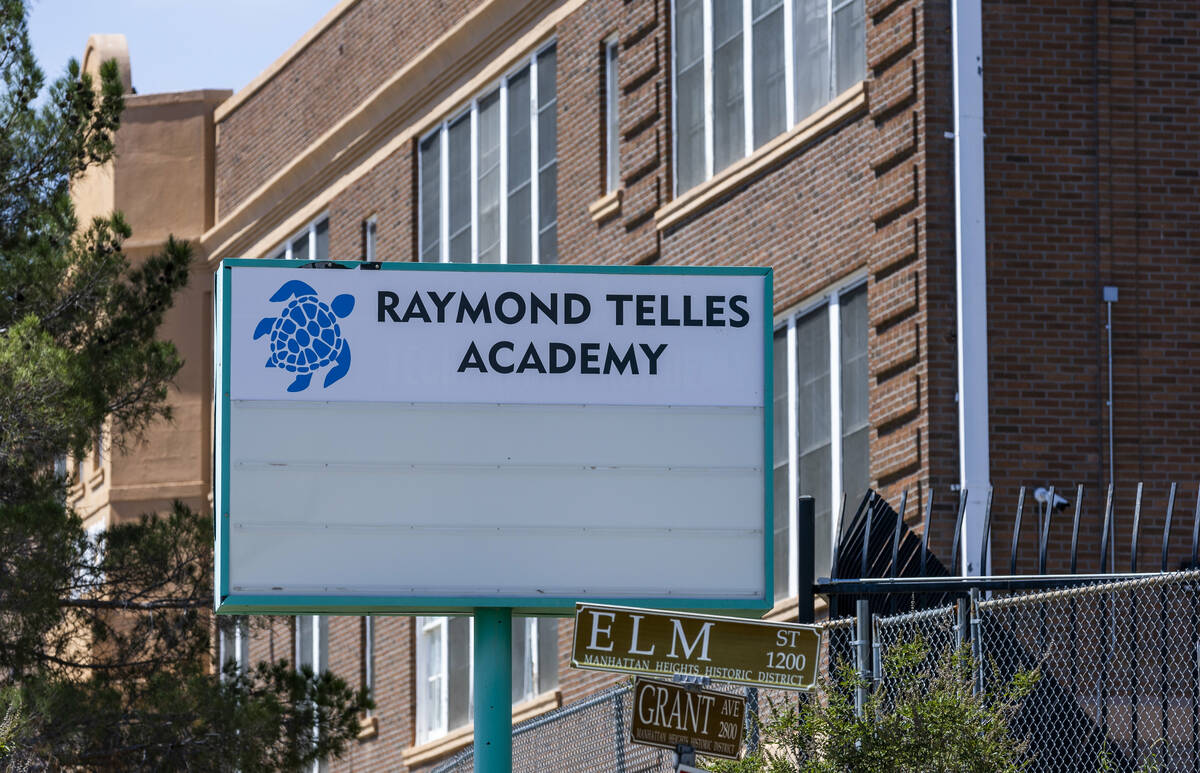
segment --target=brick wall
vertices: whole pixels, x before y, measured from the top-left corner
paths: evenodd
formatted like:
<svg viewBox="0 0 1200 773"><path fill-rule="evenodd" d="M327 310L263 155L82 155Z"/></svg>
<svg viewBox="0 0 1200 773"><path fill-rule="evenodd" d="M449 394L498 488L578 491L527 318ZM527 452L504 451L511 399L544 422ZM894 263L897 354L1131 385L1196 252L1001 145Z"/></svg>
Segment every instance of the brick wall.
<svg viewBox="0 0 1200 773"><path fill-rule="evenodd" d="M985 3L987 174L992 471L1005 526L1011 523L1018 485L1070 487L1086 484L1080 543L1082 571L1097 569L1105 484L1108 478L1107 353L1102 286L1115 285L1121 290L1113 321L1118 568L1127 569L1136 481L1146 479L1140 567L1157 569L1170 479L1184 484L1176 514L1177 543L1189 542L1196 491L1198 358L1194 331L1199 329L1197 255L1200 210L1196 192L1200 139L1193 130L1200 101L1200 23L1196 9L1173 2L1014 4ZM1052 521L1050 545L1069 545L1072 509ZM1022 551L1032 556L1035 534L1025 525ZM1067 570L1065 550L1051 557L1050 570ZM1011 528L1000 531L1006 561Z"/></svg>
<svg viewBox="0 0 1200 773"><path fill-rule="evenodd" d="M355 770L394 770L402 768L400 752L413 744L415 721L414 665L415 659L413 617L376 617L375 622L375 709L372 715L377 719L378 735L350 742L342 758L334 763L336 769ZM328 617L328 668L357 690L362 684L363 676L362 617ZM249 663L284 661L294 663L295 641L294 618L290 616L255 617L252 627Z"/></svg>
<svg viewBox="0 0 1200 773"><path fill-rule="evenodd" d="M1107 462L1102 285L1122 288L1114 322L1118 480L1146 479L1142 567L1156 561L1167 479L1194 475L1197 450L1196 262L1200 136L1192 130L1200 88L1200 26L1195 12L1178 3L1008 3L987 0L985 14L991 460L996 493L996 553L1006 561L1017 485L1089 486L1080 545L1094 556ZM558 250L563 262L772 265L777 313L857 270L868 280L872 482L895 504L909 490L909 521L917 522L934 495L934 551L948 557L958 481L953 157L949 6L920 0L867 0L868 114L842 123L774 169L660 232L653 213L671 199L669 2L592 0L558 26ZM225 121L217 160L221 212L227 210L377 84L467 6L383 4L364 0ZM342 192L330 205L332 256L349 259L361 255L360 222L375 213L381 258L407 260L415 254L415 146L410 142ZM412 736L411 623L404 619L380 619L379 640L380 702L380 737L354 747L344 767L393 768ZM602 195L601 43L614 33L620 42L620 175L625 191L618 216L596 224L586 209ZM617 680L613 675L569 670L571 625L560 626L560 687L567 702ZM331 640L335 667L357 675L356 620L335 620ZM1132 485L1118 493L1121 563L1127 566ZM1070 518L1055 518L1052 545L1069 542ZM1026 525L1022 569L1030 570L1035 535ZM1177 522L1196 500L1190 480L1177 507ZM1063 570L1066 552L1059 547L1048 568ZM371 58L372 46L387 46L387 57ZM1182 543L1192 522L1175 529Z"/></svg>
<svg viewBox="0 0 1200 773"><path fill-rule="evenodd" d="M216 177L218 218L227 214L289 161L361 103L374 90L424 48L463 18L480 0L423 0L419 3L388 0L359 0L311 41L302 52L288 61L276 75L221 120Z"/></svg>

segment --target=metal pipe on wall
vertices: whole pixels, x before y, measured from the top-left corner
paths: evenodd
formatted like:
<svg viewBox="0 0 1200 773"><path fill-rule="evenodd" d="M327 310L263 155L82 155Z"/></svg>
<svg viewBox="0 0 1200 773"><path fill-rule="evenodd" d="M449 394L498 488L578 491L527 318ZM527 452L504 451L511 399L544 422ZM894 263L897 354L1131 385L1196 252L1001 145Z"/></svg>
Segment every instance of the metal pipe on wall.
<svg viewBox="0 0 1200 773"><path fill-rule="evenodd" d="M985 220L982 37L982 0L954 0L952 5L955 210L956 219L957 331L960 487L973 494L967 502L962 535L963 575L980 574L987 562L981 553L981 535L990 480L988 405L987 302Z"/></svg>

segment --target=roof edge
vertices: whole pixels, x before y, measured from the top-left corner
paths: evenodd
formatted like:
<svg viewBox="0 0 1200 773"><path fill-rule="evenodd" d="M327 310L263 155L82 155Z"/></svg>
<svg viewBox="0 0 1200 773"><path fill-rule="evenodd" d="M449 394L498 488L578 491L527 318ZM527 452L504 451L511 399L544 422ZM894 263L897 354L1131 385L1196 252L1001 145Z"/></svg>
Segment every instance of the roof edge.
<svg viewBox="0 0 1200 773"><path fill-rule="evenodd" d="M343 15L361 0L341 0L331 10L270 65L218 107L214 114L214 120L219 123L227 117L270 81Z"/></svg>
<svg viewBox="0 0 1200 773"><path fill-rule="evenodd" d="M198 89L174 92L157 92L145 94L130 94L125 97L126 108L145 107L192 102L213 102L221 104L228 100L233 93L231 89Z"/></svg>

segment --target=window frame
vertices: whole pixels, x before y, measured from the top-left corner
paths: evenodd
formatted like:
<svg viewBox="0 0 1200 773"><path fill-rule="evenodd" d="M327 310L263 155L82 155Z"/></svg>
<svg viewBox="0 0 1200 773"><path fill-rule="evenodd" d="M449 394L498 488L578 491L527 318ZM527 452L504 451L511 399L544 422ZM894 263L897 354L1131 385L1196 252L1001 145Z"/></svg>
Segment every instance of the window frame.
<svg viewBox="0 0 1200 773"><path fill-rule="evenodd" d="M321 257L317 256L317 243L316 238L317 226L324 221L328 229L329 221L329 212L325 211L311 220L303 227L299 229L283 241L282 246L269 253L270 259L301 260L311 261L330 260L329 256ZM303 259L293 258L293 243L306 232L308 236L308 248L309 256Z"/></svg>
<svg viewBox="0 0 1200 773"><path fill-rule="evenodd" d="M753 70L754 32L753 0L742 0L741 56L742 64L743 151L740 157L719 170L715 168L714 57L713 0L699 0L702 16L702 51L704 119L704 172L700 179L685 189L680 188L678 168L680 134L679 129L677 74L677 0L670 0L671 32L670 71L671 110L672 196L676 197L703 184L739 160L746 158L775 137L785 134L810 114L798 115L795 90L796 73L794 16L796 0L782 0L785 116L784 129L756 146L754 140L754 74ZM827 83L828 95L822 104L827 104L837 96L837 57L834 41L834 19L837 12L857 2L863 2L865 15L865 0L825 0ZM865 78L866 41L864 24L863 61Z"/></svg>
<svg viewBox="0 0 1200 773"><path fill-rule="evenodd" d="M614 34L604 41L603 55L604 73L604 167L605 194L613 193L621 187L619 165L619 40Z"/></svg>
<svg viewBox="0 0 1200 773"><path fill-rule="evenodd" d="M376 214L372 214L362 221L363 253L362 260L366 262L377 262L377 238L378 218Z"/></svg>
<svg viewBox="0 0 1200 773"><path fill-rule="evenodd" d="M419 745L436 741L459 727L449 727L450 676L449 617L445 616L414 617L416 644L416 681L415 744ZM538 696L542 673L539 622L543 618L525 617L519 618L524 626L526 649L522 674L521 696L512 702L515 706ZM468 654L469 660L468 715L473 717L474 697L474 622L472 618L469 629ZM440 670L435 674L430 673L426 634L438 630L437 646L439 650ZM440 706L430 707L425 699L425 683L434 678L440 679ZM430 713L436 711L436 725L430 725ZM557 671L558 659L552 664Z"/></svg>
<svg viewBox="0 0 1200 773"><path fill-rule="evenodd" d="M530 216L530 259L528 265L541 265L540 237L544 229L540 226L539 173L550 163L541 164L538 153L539 82L538 69L539 58L550 49L556 49L556 81L557 77L557 39L550 39L523 56L499 77L482 88L463 106L455 110L429 130L419 135L416 142L417 203L416 210L418 262L443 263L455 262L479 264L479 105L484 98L497 94L498 126L498 250L497 265L509 264L508 245L508 152L509 82L524 71L529 76ZM449 203L449 129L465 117L470 123L470 202L471 256L469 261L450 261ZM436 261L423 259L426 242L421 197L425 163L421 147L437 135L439 177L438 256ZM557 114L557 83L554 109ZM554 162L557 167L558 159L556 147ZM557 212L554 223L557 228Z"/></svg>
<svg viewBox="0 0 1200 773"><path fill-rule="evenodd" d="M244 616L239 615L234 617L218 632L218 674L223 681L226 677L224 670L226 662L233 659L238 673L244 673L248 662L249 635L248 628L248 619Z"/></svg>
<svg viewBox="0 0 1200 773"><path fill-rule="evenodd" d="M362 652L362 686L371 698L375 698L375 680L376 676L375 659L375 627L376 618L371 615L365 615L361 618ZM373 714L373 710L369 709L365 712L368 717Z"/></svg>
<svg viewBox="0 0 1200 773"><path fill-rule="evenodd" d="M418 745L438 739L448 733L449 687L449 618L445 616L419 616L414 618L416 638L416 727L415 738ZM427 634L439 631L436 645L439 651L440 668L436 674L430 674L428 653ZM427 682L435 678L440 681L440 704L432 708L425 699ZM468 689L470 710L473 714L473 666L472 662L471 683ZM437 713L436 722L431 722L430 713L435 709ZM473 635L473 621L471 629Z"/></svg>
<svg viewBox="0 0 1200 773"><path fill-rule="evenodd" d="M799 477L799 407L797 398L799 383L799 365L797 353L796 322L826 307L828 320L830 381L830 515L831 519L829 553L830 558L839 537L838 530L843 527L842 498L844 494L842 447L843 427L841 369L842 365L841 338L841 298L861 289L866 293L867 275L858 272L776 318L772 335L786 329L787 372L788 506L786 515L788 527L787 553L788 573L786 594L776 588L774 604L797 595L799 581L795 557L799 550L798 517ZM776 520L783 514L776 512Z"/></svg>

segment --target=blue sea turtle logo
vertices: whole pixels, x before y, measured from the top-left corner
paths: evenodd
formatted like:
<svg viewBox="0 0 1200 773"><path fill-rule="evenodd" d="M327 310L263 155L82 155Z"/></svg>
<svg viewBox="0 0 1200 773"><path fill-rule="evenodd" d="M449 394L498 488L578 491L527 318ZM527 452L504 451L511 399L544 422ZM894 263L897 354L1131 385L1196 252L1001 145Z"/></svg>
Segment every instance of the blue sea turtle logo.
<svg viewBox="0 0 1200 773"><path fill-rule="evenodd" d="M277 367L298 375L286 390L290 392L300 392L307 388L315 371L333 362L334 366L326 373L323 386L328 387L346 375L350 367L351 357L349 345L343 336L336 319L345 319L353 310L355 299L351 294L339 294L328 305L319 299L315 290L304 282L294 280L286 282L270 299L271 303L289 301L279 316L262 318L254 332L254 340L269 334L271 352L265 367Z"/></svg>

